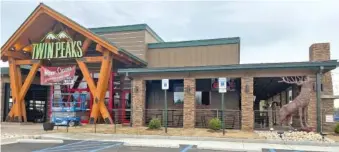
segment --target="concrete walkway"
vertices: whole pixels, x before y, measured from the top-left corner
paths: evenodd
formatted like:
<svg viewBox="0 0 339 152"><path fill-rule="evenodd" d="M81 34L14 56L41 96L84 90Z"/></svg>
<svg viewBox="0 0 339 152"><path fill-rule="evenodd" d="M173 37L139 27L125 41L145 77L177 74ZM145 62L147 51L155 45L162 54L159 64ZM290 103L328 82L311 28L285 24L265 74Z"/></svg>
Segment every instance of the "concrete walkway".
<svg viewBox="0 0 339 152"><path fill-rule="evenodd" d="M283 149L287 150L308 151L320 151L339 152L339 144L325 145L307 145L289 144L282 141L279 143L255 142L249 142L245 140L237 140L231 141L230 139L226 140L221 140L217 138L210 138L210 141L203 138L199 139L199 137L192 138L188 137L184 137L170 138L166 136L148 136L138 136L136 139L136 136L122 135L103 134L85 133L78 134L65 133L55 133L51 134L46 134L42 135L42 138L54 138L71 140L87 140L108 141L123 142L125 146L134 146L153 147L157 147L178 148L180 144L191 145L197 145L198 149L223 150L240 151L262 151L263 148L270 149Z"/></svg>

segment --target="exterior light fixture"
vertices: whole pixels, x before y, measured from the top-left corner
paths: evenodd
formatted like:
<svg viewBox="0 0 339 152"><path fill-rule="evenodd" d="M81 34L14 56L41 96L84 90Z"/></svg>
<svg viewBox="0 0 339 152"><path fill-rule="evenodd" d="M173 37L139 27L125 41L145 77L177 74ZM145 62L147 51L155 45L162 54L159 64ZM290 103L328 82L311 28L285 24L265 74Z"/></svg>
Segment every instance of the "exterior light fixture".
<svg viewBox="0 0 339 152"><path fill-rule="evenodd" d="M245 92L248 93L249 93L249 87L247 83L245 87Z"/></svg>
<svg viewBox="0 0 339 152"><path fill-rule="evenodd" d="M191 91L191 90L190 86L186 86L185 88L185 92L188 93L192 92Z"/></svg>
<svg viewBox="0 0 339 152"><path fill-rule="evenodd" d="M137 86L134 87L134 91L136 94L139 90L139 87Z"/></svg>

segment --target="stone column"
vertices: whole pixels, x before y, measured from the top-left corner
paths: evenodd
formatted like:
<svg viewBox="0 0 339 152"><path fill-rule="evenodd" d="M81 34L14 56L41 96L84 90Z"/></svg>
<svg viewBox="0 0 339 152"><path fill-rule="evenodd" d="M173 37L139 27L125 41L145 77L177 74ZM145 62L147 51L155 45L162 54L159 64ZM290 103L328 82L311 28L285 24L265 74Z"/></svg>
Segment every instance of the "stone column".
<svg viewBox="0 0 339 152"><path fill-rule="evenodd" d="M183 111L184 115L183 121L183 127L186 128L194 128L195 126L195 102L196 104L195 98L196 86L196 82L194 78L185 78L184 81L184 107Z"/></svg>
<svg viewBox="0 0 339 152"><path fill-rule="evenodd" d="M145 104L146 92L146 88L145 81L141 79L133 79L132 82L132 86L131 90L132 96L132 123L133 127L140 127L144 125L145 121L144 112L145 114Z"/></svg>
<svg viewBox="0 0 339 152"><path fill-rule="evenodd" d="M325 122L325 115L333 115L334 113L334 99L332 98L333 94L333 87L331 74L332 73L328 72L322 75L322 82L323 88L322 95L329 97L330 98L323 98L321 99L322 107L322 113L323 131L330 131L332 132L335 125L335 123L329 123ZM325 61L330 60L330 44L328 43L315 43L310 46L309 51L309 57L310 61ZM316 102L316 97L315 100Z"/></svg>
<svg viewBox="0 0 339 152"><path fill-rule="evenodd" d="M316 127L317 125L317 115L316 102L317 102L315 85L316 83L316 76L314 75L310 75L308 76L314 85L310 93L310 99L308 107L307 115L307 119L308 123L311 127Z"/></svg>
<svg viewBox="0 0 339 152"><path fill-rule="evenodd" d="M254 126L254 121L253 102L253 77L250 77L246 76L241 78L241 114L242 112L241 128L242 130L251 131L252 131Z"/></svg>

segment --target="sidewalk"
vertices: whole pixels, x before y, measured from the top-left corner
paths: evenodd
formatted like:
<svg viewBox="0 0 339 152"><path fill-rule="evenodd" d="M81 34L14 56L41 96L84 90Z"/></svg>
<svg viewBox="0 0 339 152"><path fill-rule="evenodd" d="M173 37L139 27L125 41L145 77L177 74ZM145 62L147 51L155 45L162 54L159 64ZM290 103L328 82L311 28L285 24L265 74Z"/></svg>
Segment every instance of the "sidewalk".
<svg viewBox="0 0 339 152"><path fill-rule="evenodd" d="M89 133L78 133L74 134L70 133L54 133L50 134L46 134L42 135L42 138L55 138L69 140L90 140L107 141L124 142L124 145L129 146L157 147L178 148L180 144L193 145L197 145L197 149L223 150L244 151L262 151L263 148L272 149L285 149L289 150L310 151L324 151L339 152L339 144L320 144L316 145L312 144L307 144L303 143L301 144L293 143L295 144L286 143L283 141L269 141L257 140L237 139L239 140L231 139L212 138L188 137L164 136L146 136L140 135L136 136L130 135L99 134Z"/></svg>

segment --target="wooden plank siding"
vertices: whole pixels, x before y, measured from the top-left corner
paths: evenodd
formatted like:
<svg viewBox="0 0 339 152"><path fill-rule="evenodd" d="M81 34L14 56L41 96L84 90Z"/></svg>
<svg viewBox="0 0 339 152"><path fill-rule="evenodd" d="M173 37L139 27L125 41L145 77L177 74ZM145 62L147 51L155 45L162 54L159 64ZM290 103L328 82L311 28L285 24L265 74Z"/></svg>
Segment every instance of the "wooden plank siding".
<svg viewBox="0 0 339 152"><path fill-rule="evenodd" d="M144 60L146 60L147 47L147 43L151 43L158 42L148 31L144 30L139 30L141 31L128 31L116 32L100 34L100 35L104 37L118 46L128 51L134 55Z"/></svg>
<svg viewBox="0 0 339 152"><path fill-rule="evenodd" d="M187 47L167 48L163 48L149 49L147 55L148 67L173 67L196 66L203 66L220 65L224 65L239 64L239 44L229 44L227 45L215 45L205 46Z"/></svg>
<svg viewBox="0 0 339 152"><path fill-rule="evenodd" d="M112 42L119 47L123 48L131 53L136 56L140 58L145 60L145 45L146 47L145 40L145 31L143 30L141 31L130 31L116 32L100 34L102 36Z"/></svg>

